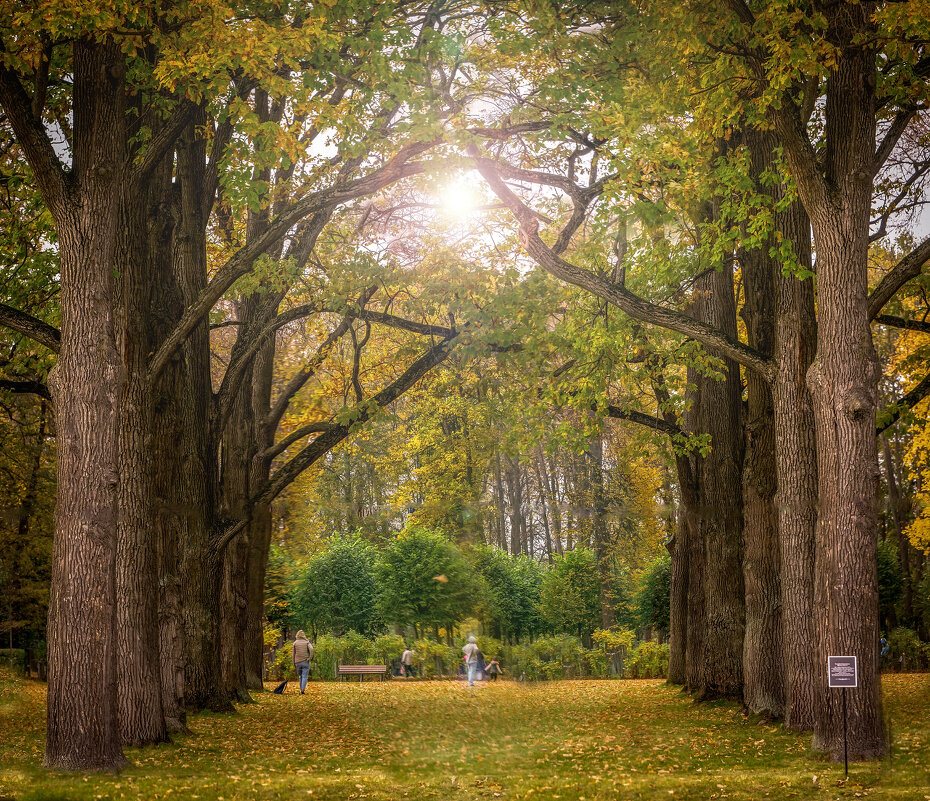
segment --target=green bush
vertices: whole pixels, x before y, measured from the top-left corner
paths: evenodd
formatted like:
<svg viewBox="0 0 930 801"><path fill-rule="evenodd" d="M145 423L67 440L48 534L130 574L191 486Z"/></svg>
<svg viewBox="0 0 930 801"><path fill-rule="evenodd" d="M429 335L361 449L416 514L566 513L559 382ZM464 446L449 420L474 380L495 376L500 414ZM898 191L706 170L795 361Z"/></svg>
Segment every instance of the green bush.
<svg viewBox="0 0 930 801"><path fill-rule="evenodd" d="M662 678L667 676L669 659L669 645L646 641L636 645L628 654L624 667L624 675L629 678Z"/></svg>
<svg viewBox="0 0 930 801"><path fill-rule="evenodd" d="M24 649L20 649L0 648L0 666L9 667L14 670L20 672L25 672L26 666L26 653Z"/></svg>
<svg viewBox="0 0 930 801"><path fill-rule="evenodd" d="M921 670L927 668L930 661L930 645L921 643L916 633L910 629L899 627L891 631L887 638L889 652L882 660L883 666L887 666L896 671L906 671Z"/></svg>

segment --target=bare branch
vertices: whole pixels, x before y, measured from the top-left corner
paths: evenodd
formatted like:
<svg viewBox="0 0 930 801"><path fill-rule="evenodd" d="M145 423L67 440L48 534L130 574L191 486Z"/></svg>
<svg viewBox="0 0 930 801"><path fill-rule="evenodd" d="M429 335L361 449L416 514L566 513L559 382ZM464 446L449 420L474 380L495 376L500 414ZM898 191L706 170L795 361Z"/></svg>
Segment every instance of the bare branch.
<svg viewBox="0 0 930 801"><path fill-rule="evenodd" d="M627 410L610 404L607 408L608 416L615 419L621 419L633 422L653 429L659 432L672 436L682 433L680 427L660 418L634 410Z"/></svg>
<svg viewBox="0 0 930 801"><path fill-rule="evenodd" d="M313 433L324 433L329 431L333 428L334 424L329 422L315 422L301 427L297 429L285 438L268 448L260 454L260 459L273 459L297 441Z"/></svg>
<svg viewBox="0 0 930 801"><path fill-rule="evenodd" d="M251 505L270 502L276 497L307 468L327 453L349 435L355 426L368 421L381 409L389 405L403 394L428 372L447 358L451 352L450 343L444 341L433 346L410 366L404 373L377 394L355 407L351 423L334 424L332 428L315 439L273 474L251 499Z"/></svg>
<svg viewBox="0 0 930 801"><path fill-rule="evenodd" d="M0 379L0 389L5 390L19 394L34 394L46 400L52 401L50 392L46 384L40 381Z"/></svg>
<svg viewBox="0 0 930 801"><path fill-rule="evenodd" d="M874 291L870 294L868 303L869 319L873 320L903 285L919 275L923 267L930 257L930 235L905 256L883 277Z"/></svg>
<svg viewBox="0 0 930 801"><path fill-rule="evenodd" d="M0 304L0 325L9 328L46 347L55 353L59 353L61 344L61 334L59 330L39 319L4 304Z"/></svg>
<svg viewBox="0 0 930 801"><path fill-rule="evenodd" d="M888 420L876 428L876 435L882 434L885 430L898 421L904 412L912 408L930 393L930 374L928 374L912 389L899 400L888 407L892 412Z"/></svg>
<svg viewBox="0 0 930 801"><path fill-rule="evenodd" d="M877 315L872 322L901 329L915 331L925 333L930 333L930 322L908 319L891 315Z"/></svg>
<svg viewBox="0 0 930 801"><path fill-rule="evenodd" d="M0 105L5 111L16 138L31 166L37 183L46 203L56 220L60 220L70 193L70 181L41 121L33 112L33 104L15 71L4 65L2 57L6 50L0 40Z"/></svg>

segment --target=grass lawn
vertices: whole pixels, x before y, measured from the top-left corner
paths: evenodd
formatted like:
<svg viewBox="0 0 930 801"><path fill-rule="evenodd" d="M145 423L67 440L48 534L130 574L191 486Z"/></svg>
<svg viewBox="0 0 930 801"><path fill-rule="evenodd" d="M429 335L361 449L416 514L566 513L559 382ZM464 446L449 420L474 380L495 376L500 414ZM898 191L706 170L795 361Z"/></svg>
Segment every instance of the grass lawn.
<svg viewBox="0 0 930 801"><path fill-rule="evenodd" d="M44 685L0 681L0 799L383 799L590 799L822 799L853 798L930 800L930 675L897 675L884 678L886 705L893 724L894 749L891 760L852 767L848 783L842 782L842 769L809 752L809 737L784 733L777 727L744 718L732 704L695 705L660 681L586 681L524 685L506 682L470 690L454 682L316 683L301 697L290 684L284 697L266 693L231 716L200 714L190 721L191 733L166 746L126 751L133 766L117 776L66 776L43 771Z"/></svg>

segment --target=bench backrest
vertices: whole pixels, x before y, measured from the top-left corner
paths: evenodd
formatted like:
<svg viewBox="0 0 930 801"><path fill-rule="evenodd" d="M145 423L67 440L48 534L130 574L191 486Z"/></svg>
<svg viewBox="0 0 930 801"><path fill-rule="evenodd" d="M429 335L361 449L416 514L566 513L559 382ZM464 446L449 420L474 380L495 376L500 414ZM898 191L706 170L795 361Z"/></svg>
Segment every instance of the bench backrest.
<svg viewBox="0 0 930 801"><path fill-rule="evenodd" d="M387 672L387 665L342 665L338 667L338 671L345 673L370 673Z"/></svg>

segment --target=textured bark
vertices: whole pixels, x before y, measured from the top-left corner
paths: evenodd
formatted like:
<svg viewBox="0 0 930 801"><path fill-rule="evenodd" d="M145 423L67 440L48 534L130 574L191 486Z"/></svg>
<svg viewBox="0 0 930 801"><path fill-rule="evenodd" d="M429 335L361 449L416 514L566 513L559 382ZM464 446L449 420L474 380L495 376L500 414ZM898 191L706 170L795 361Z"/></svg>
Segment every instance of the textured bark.
<svg viewBox="0 0 930 801"><path fill-rule="evenodd" d="M251 700L246 688L243 638L246 620L247 596L247 577L250 527L246 526L242 532L232 540L222 554L223 574L220 606L221 612L220 635L218 645L226 691L237 701L244 702ZM251 459L254 423L248 399L251 392L252 369L248 369L236 398L223 436L221 458L222 469L220 517L232 521L246 519L249 494L249 468ZM248 319L248 302L239 304L241 327L245 327Z"/></svg>
<svg viewBox="0 0 930 801"><path fill-rule="evenodd" d="M699 692L702 683L701 674L703 660L704 630L704 550L700 522L703 509L701 502L701 473L699 469L700 457L694 454L688 457L691 482L694 494L686 540L682 555L687 561L688 569L685 651L685 686L689 692ZM687 368L688 384L686 410L683 416L683 429L690 434L698 430L704 381L693 368ZM699 298L693 303L692 310L695 314L700 314L703 301Z"/></svg>
<svg viewBox="0 0 930 801"><path fill-rule="evenodd" d="M743 573L745 585L746 623L743 652L744 689L743 694L744 705L752 713L779 719L784 711L780 566L780 551L775 507L776 479L774 406L770 384L754 371L746 371L747 394L743 475L744 550ZM770 254L771 242L763 242L760 246L740 254L745 302L741 314L745 322L748 344L768 358L772 357L775 347L775 287L780 268ZM746 134L751 156L751 168L760 190L765 191L759 179L763 172L773 167L774 137L750 130Z"/></svg>
<svg viewBox="0 0 930 801"><path fill-rule="evenodd" d="M158 600L152 448L153 401L146 360L152 349L152 322L154 237L150 237L149 193L149 188L132 182L122 198L119 310L117 320L117 345L123 359L126 379L120 399L118 520L116 566L118 673L118 710L121 741L125 745L140 746L168 740L162 705L157 606Z"/></svg>
<svg viewBox="0 0 930 801"><path fill-rule="evenodd" d="M155 532L158 579L158 640L163 712L168 733L186 732L186 711L184 703L184 633L180 568L182 543L187 539L187 513L181 502L186 490L183 475L184 443L183 412L188 386L179 352L169 363L153 387L153 489L155 497ZM158 221L152 322L155 339L159 340L171 330L183 311L183 303L175 274L172 245L177 209L172 209L170 186L162 186L163 205L155 210Z"/></svg>
<svg viewBox="0 0 930 801"><path fill-rule="evenodd" d="M799 179L801 197L811 218L817 250L819 348L807 378L813 397L817 435L820 490L815 559L815 635L820 647L818 665L825 666L827 654L856 654L859 667L859 687L848 694L849 722L848 753L852 759L869 759L883 754L886 748L878 676L878 601L876 560L878 467L875 425L880 367L870 334L868 300L868 245L875 136L875 54L856 40L871 29L869 6L860 5L830 8L831 36L839 42L843 52L827 83L825 163L827 172L826 188ZM843 718L839 693L830 691L822 680L816 684L814 746L838 760L843 755Z"/></svg>
<svg viewBox="0 0 930 801"><path fill-rule="evenodd" d="M688 620L690 599L690 580L689 559L691 543L697 533L697 488L694 481L691 460L686 456L676 455L676 468L679 487L680 504L677 514L676 529L670 549L671 562L670 601L670 630L668 683L678 685L687 685Z"/></svg>
<svg viewBox="0 0 930 801"><path fill-rule="evenodd" d="M778 489L775 501L780 536L783 638L783 662L785 693L784 726L790 730L809 731L814 727L814 685L822 676L815 668L816 644L814 638L814 560L818 494L817 449L812 400L806 381L806 374L816 352L817 330L814 307L814 289L812 280L800 281L792 276L777 275L776 293L776 352L777 372L773 387L776 426L775 449ZM778 227L792 243L800 264L809 267L811 263L810 227L807 215L800 203L793 203L778 220Z"/></svg>
<svg viewBox="0 0 930 801"><path fill-rule="evenodd" d="M208 324L202 318L180 347L181 363L184 368L181 416L182 438L179 445L183 493L177 501L185 516L185 537L182 542L180 570L184 629L185 703L189 708L231 711L232 705L223 685L218 654L220 566L213 548L215 503L217 498L216 449L211 434L212 391ZM205 217L212 199L205 199L203 193L206 152L204 142L195 135L193 126L184 133L177 155L180 192L179 217L175 235L175 271L184 306L189 307L200 295L207 281Z"/></svg>
<svg viewBox="0 0 930 801"><path fill-rule="evenodd" d="M704 631L698 700L742 699L742 670L745 604L742 568L743 544L742 540L743 516L741 491L743 454L740 375L738 364L725 358L723 381L703 377L699 411L700 430L711 435L711 452L699 462L701 515L699 524L704 552L703 586ZM695 281L695 291L707 293L702 305L702 320L733 337L736 331L736 314L731 271L726 268L704 274Z"/></svg>
<svg viewBox="0 0 930 801"><path fill-rule="evenodd" d="M51 387L55 401L58 454L58 487L48 632L49 672L45 766L64 770L113 770L125 763L120 747L116 705L115 574L117 507L118 402L126 381L114 335L113 266L116 262L119 189L124 167L125 137L122 58L115 43L80 40L74 44L74 135L73 204L47 197L56 217L60 247L62 333L61 350Z"/></svg>

